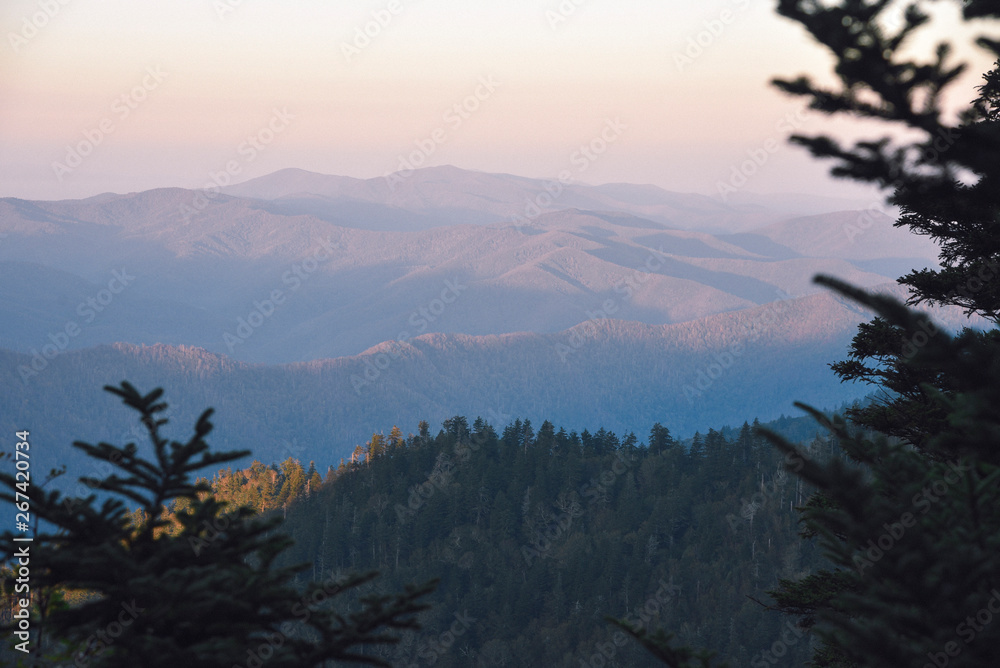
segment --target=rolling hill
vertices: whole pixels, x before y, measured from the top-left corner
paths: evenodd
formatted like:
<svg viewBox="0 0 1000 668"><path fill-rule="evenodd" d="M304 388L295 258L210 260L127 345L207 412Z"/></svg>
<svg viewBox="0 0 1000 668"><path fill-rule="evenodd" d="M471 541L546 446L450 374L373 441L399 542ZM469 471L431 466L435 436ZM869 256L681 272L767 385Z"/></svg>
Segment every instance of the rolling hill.
<svg viewBox="0 0 1000 668"><path fill-rule="evenodd" d="M245 361L274 364L357 354L381 342L432 333L483 335L522 332L554 333L603 316L655 325L678 323L759 306L779 298L812 294L811 276L822 271L865 286L877 285L911 267L933 263L935 247L892 227L890 219L877 213L859 238L848 238L848 226L863 213L842 212L795 218L754 207L758 229L712 233L706 230L742 213L703 196L671 194L651 186L568 186L560 208L517 222L496 219L500 210L546 189L543 181L434 167L412 173L396 191L412 198L391 207L395 216L419 215L428 226L411 229L364 229L376 216L371 207L386 207L382 180L364 181L288 170L232 187L210 199L195 190L171 189L53 202L0 199L0 267L0 320L18 326L0 326L0 347L27 353L39 350L72 321L82 330L68 341L68 350L115 342L196 346ZM319 211L292 213L275 203L285 197L350 199L356 210L343 220ZM89 322L80 321L81 304L100 295L117 270L136 277ZM189 209L202 200L206 205L191 216Z"/></svg>
<svg viewBox="0 0 1000 668"><path fill-rule="evenodd" d="M870 316L851 304L822 293L683 323L657 326L614 320L595 320L555 334L523 333L496 335L426 334L407 341L386 341L358 355L274 366L248 364L197 348L120 343L64 353L45 363L20 353L0 352L0 374L13 380L0 386L0 429L30 428L41 444L39 465L52 466L71 458L70 441L136 438L127 412L98 388L126 379L145 391L159 385L166 389L176 438L181 438L203 408L213 406L217 411L213 446L224 449L251 448L262 461L277 461L292 456L324 466L336 463L376 430L388 431L393 425L415 433L418 421L427 419L434 427L455 414L482 417L501 428L516 417L551 421L579 430L643 431L659 421L678 435L690 435L694 430L793 413L795 399L826 408L862 394L866 388L840 384L825 365L842 357L857 324ZM937 319L952 328L962 324L960 313L936 312Z"/></svg>

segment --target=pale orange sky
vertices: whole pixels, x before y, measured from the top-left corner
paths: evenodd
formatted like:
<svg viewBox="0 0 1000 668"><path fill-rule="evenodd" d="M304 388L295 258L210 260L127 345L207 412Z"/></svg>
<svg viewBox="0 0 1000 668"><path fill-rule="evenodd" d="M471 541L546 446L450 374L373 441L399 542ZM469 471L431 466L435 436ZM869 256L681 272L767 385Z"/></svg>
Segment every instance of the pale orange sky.
<svg viewBox="0 0 1000 668"><path fill-rule="evenodd" d="M801 149L784 145L787 127L778 123L804 106L768 87L770 77L827 73L830 61L798 26L774 15L772 1L530 0L379 0L352 4L307 0L6 0L0 8L0 82L0 196L46 199L77 198L108 191L127 192L163 186L199 187L233 159L240 165L239 181L288 167L359 177L384 176L421 145L433 148L424 162L548 178L571 166L571 155L599 135L608 118L627 126L578 179L590 183L625 181L656 184L671 190L713 194L735 165L773 138L783 143L745 187L750 192L857 193L825 176L829 166L809 159ZM813 114L800 121L803 131L830 130L830 120ZM706 46L681 68L676 59L699 36ZM265 129L277 111L288 120L272 138ZM96 141L87 156L71 156L76 145ZM247 151L250 136L269 140L259 150ZM373 35L367 44L355 35L367 26ZM964 82L969 100L978 74Z"/></svg>

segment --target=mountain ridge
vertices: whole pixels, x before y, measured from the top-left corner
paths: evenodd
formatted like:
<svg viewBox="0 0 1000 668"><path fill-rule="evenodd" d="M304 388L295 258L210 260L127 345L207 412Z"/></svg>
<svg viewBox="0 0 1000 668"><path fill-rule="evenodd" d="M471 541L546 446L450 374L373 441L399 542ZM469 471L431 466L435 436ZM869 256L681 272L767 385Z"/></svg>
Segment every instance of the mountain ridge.
<svg viewBox="0 0 1000 668"><path fill-rule="evenodd" d="M278 363L357 354L382 341L437 331L479 335L520 331L557 332L585 321L606 308L612 318L661 324L691 321L712 314L750 308L785 294L800 296L817 291L810 278L819 271L865 286L877 285L907 266L926 266L936 257L933 246L917 246L885 216L875 215L861 237L847 239L844 227L861 214L825 214L789 223L788 216L755 214L764 226L716 235L699 229L694 217L679 227L648 215L648 201L703 206L705 215L732 211L701 196L686 198L648 185L606 184L602 186L565 186L591 193L588 208L570 198L524 221L464 219L456 207L411 211L372 202L338 214L281 212L274 201L167 188L119 196L52 202L0 200L0 261L14 277L20 262L30 263L32 280L17 279L0 286L0 316L22 326L0 329L0 345L24 352L39 348L76 315L71 306L99 292L115 270L132 272L138 279L102 313L99 321L68 343L74 349L111 341L195 345L250 361ZM414 172L406 183L447 205L455 203L444 196L468 180L481 189L502 185L490 207L515 205L521 197L547 192L544 181L443 168ZM302 174L356 189L361 181L294 170L278 173L278 181L300 193ZM192 216L181 215L200 196L205 206ZM639 198L636 207L614 208L627 195ZM67 286L52 296L42 285ZM463 287L447 295L449 283ZM489 207L472 213L489 217Z"/></svg>
<svg viewBox="0 0 1000 668"><path fill-rule="evenodd" d="M842 356L859 323L870 318L867 313L827 292L684 323L660 326L600 318L554 334L526 332L480 336L431 332L405 341L384 341L358 355L278 365L253 364L191 346L112 344L59 354L21 381L23 366L33 370L33 356L0 350L0 370L13 381L0 387L0 429L31 423L51 444L52 455L64 455L71 439L106 440L128 429L115 403L99 397L99 387L126 379L145 390L164 386L177 412L170 416L175 424L188 424L208 405L217 408L217 441L227 449L255 443L255 456L274 462L294 442L301 460L334 463L377 430L397 425L412 430L420 419L437 423L456 414L480 416L500 425L514 417L557 421L580 430L605 428L622 433L662 422L680 436L711 424L720 427L756 417L766 420L791 412L794 400L830 407L861 396L866 388L842 385L826 365ZM962 325L961 313L935 310L937 321L951 329ZM898 285L884 288L898 295Z"/></svg>

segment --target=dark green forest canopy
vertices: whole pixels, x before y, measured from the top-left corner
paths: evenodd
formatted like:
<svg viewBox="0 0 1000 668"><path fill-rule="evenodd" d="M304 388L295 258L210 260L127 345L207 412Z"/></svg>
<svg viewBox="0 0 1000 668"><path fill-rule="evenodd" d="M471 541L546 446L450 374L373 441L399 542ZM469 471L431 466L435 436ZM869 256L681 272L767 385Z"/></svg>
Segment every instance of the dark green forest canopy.
<svg viewBox="0 0 1000 668"><path fill-rule="evenodd" d="M378 569L382 575L338 592L335 605L338 610L357 610L363 597L403 590L408 583L440 578L438 589L424 600L433 607L417 617L423 629L404 633L399 645L364 645L363 654L398 665L498 665L513 661L572 667L612 654L630 665L654 665L645 650L606 623L606 616L625 616L641 624L680 626L686 639L715 639L733 660L750 661L775 648L805 658L809 644L800 631L753 601L779 582L821 563L815 551L798 539L794 507L809 491L794 484L782 469L783 460L746 424L726 436L712 428L683 445L661 424L654 425L645 440L601 430L577 434L545 422L536 429L529 421L515 420L498 433L484 421L454 417L433 437L426 422L405 438L398 428L372 437L355 458L320 480L318 472L291 459L270 466L257 462L243 470L223 469L200 482L201 498L225 509L215 520L199 523L184 517L199 510L191 499L177 499L163 517L162 535L174 537L187 557L223 556L234 536L259 521L235 508L245 505L277 520L295 542L275 556L274 568L293 575L294 586L306 596L324 583L340 582L351 573ZM816 458L829 456L827 441L816 438L809 450ZM148 518L140 510L124 518L141 527ZM784 649L782 634L796 639Z"/></svg>
<svg viewBox="0 0 1000 668"><path fill-rule="evenodd" d="M484 421L454 417L433 437L426 424L404 439L375 438L318 490L281 511L295 544L282 559L313 564L312 577L366 567L381 570L380 587L440 577L430 611L421 616L422 630L405 636L400 646L380 650L396 665L542 665L563 666L598 665L612 654L621 665L657 665L646 651L608 623L606 617L625 617L647 626L675 628L690 643L712 639L730 661L745 665L774 651L801 661L808 657L810 642L801 629L756 602L783 578L795 578L825 564L813 547L799 538L796 507L810 492L784 471L785 459L747 424L727 437L712 428L683 447L664 426L656 424L645 439L605 432L574 434L554 425L516 420L498 433ZM828 440L819 437L807 443L803 450L819 460L831 456ZM470 625L455 632L456 614Z"/></svg>

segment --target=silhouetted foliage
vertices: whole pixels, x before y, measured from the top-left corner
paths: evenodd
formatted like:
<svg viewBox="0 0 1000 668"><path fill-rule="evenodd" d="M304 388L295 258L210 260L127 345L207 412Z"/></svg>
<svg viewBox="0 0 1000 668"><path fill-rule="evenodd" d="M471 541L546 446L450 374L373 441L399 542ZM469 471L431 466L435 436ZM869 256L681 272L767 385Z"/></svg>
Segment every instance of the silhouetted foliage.
<svg viewBox="0 0 1000 668"><path fill-rule="evenodd" d="M388 665L370 654L367 648L398 641L393 631L419 628L414 616L427 606L418 602L433 586L410 587L395 595L369 595L354 612L340 612L327 601L371 582L376 573L347 576L299 591L292 582L308 565L276 566L276 559L293 544L285 535L275 532L279 519L257 519L255 511L244 506L232 508L212 496L207 482L191 480L195 472L243 457L247 452L211 453L205 439L212 429L209 409L198 419L192 436L185 442L167 440L160 431L167 421L159 415L166 409L160 388L143 396L126 381L119 387L105 387L138 413L152 444L151 458L145 458L135 442L125 445L73 443L90 457L114 469L103 479L88 477L81 479L96 492L85 498L67 497L35 487L27 489L32 511L49 526L31 542L32 587L84 591L86 599L53 610L45 622L48 631L63 644L51 648L56 658L94 666L229 666L250 664L264 658L269 666L318 666L329 660L347 660L374 665ZM22 546L9 531L0 536L0 552L9 560ZM13 502L18 489L13 476L0 472L0 483L9 489L0 498ZM126 503L138 509L129 513Z"/></svg>
<svg viewBox="0 0 1000 668"><path fill-rule="evenodd" d="M953 338L927 319L886 298L876 297L827 277L819 282L878 313L875 321L861 326L846 360L831 366L843 380L869 382L882 392L875 402L846 411L856 424L883 432L876 439L852 433L844 422L815 415L832 433L847 459L833 458L827 463L807 462L798 475L817 489L802 509L805 538L817 538L836 567L787 581L771 593L778 609L798 617L824 639L812 657L813 665L826 667L944 665L989 665L997 631L966 625L991 598L1000 572L995 543L1000 527L997 509L997 425L998 361L997 333L967 330ZM941 244L941 268L914 271L898 281L911 289L909 304L953 305L997 323L1000 306L1000 150L1000 64L985 74L978 96L951 126L944 118L943 94L965 69L949 63L950 45L939 44L931 61L917 62L905 47L930 18L920 0L908 3L897 26L886 16L890 0L779 0L777 11L801 24L835 59L836 86L823 88L805 76L773 82L784 92L808 99L810 108L828 114L884 121L914 132L917 139L898 141L888 135L845 147L828 136L792 136L815 156L837 160L831 174L892 189L890 201L903 211L895 226L905 226ZM963 18L1000 18L1000 4L984 0L962 1ZM671 649L669 636L661 635L651 642L668 665L681 666L689 655ZM980 36L978 44L1000 57L1000 41ZM770 435L777 447L791 455L796 451L787 441ZM936 485L955 490L947 495L928 493ZM864 234L864 213L852 233Z"/></svg>

